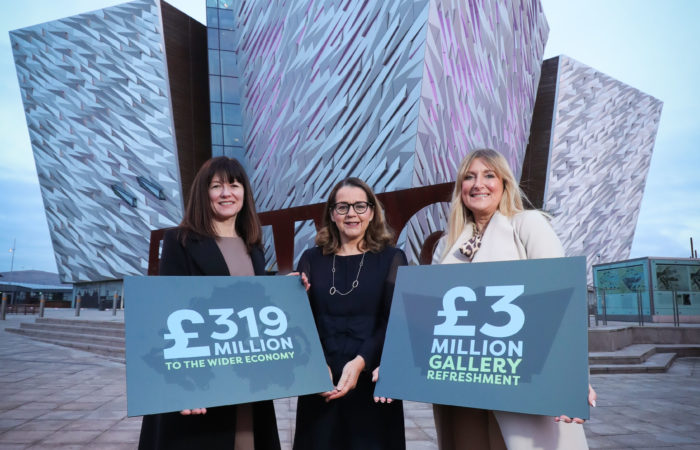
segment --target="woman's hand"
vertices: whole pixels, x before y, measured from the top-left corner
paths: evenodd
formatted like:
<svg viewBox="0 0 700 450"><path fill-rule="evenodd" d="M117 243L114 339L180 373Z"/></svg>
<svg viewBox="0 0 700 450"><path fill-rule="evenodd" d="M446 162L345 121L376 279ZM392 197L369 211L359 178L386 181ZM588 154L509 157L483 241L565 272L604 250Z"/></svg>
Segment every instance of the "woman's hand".
<svg viewBox="0 0 700 450"><path fill-rule="evenodd" d="M376 402L387 403L392 403L394 399L383 397L374 396L374 400L376 404ZM378 380L379 372L379 366L373 370L372 375L372 382L376 382Z"/></svg>
<svg viewBox="0 0 700 450"><path fill-rule="evenodd" d="M292 272L286 275L289 276L296 276L300 275L301 277L301 282L307 292L309 291L310 285L307 275L303 272Z"/></svg>
<svg viewBox="0 0 700 450"><path fill-rule="evenodd" d="M365 360L359 355L352 360L346 363L344 367L339 381L335 389L326 393L320 394L325 397L327 402L345 396L350 390L355 388L360 374L365 366Z"/></svg>
<svg viewBox="0 0 700 450"><path fill-rule="evenodd" d="M326 398L336 391L335 390L334 388L333 390L320 393L319 395L320 395L325 398ZM331 381L332 384L333 382L333 377L331 368L327 365L328 370L329 374L329 377Z"/></svg>
<svg viewBox="0 0 700 450"><path fill-rule="evenodd" d="M565 415L562 415L554 418L555 422L563 421L566 423L573 423L582 424L586 421L584 419L576 418L571 418ZM588 402L591 407L596 407L597 394L590 384L589 385Z"/></svg>
<svg viewBox="0 0 700 450"><path fill-rule="evenodd" d="M203 415L207 412L206 408L196 408L194 409L187 409L180 411L180 414L185 416L190 415Z"/></svg>

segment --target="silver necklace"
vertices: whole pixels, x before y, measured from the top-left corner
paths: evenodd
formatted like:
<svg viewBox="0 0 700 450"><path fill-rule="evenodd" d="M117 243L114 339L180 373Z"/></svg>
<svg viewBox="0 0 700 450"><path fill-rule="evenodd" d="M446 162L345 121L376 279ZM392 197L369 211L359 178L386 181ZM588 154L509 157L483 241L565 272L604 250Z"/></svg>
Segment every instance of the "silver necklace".
<svg viewBox="0 0 700 450"><path fill-rule="evenodd" d="M329 295L335 295L336 293L340 295L347 295L353 291L359 284L359 277L361 270L363 266L364 259L366 252L363 252L362 258L360 262L356 278L352 283L351 289L344 293L337 290L335 286L335 271L336 273L335 264L335 260L336 254L333 255L332 278L332 285L329 291Z"/></svg>

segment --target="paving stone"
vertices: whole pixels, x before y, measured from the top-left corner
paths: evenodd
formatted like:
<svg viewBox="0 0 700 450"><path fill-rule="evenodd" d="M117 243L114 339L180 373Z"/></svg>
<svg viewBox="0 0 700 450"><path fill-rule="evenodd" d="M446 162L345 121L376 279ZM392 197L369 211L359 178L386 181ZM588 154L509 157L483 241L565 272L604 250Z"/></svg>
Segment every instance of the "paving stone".
<svg viewBox="0 0 700 450"><path fill-rule="evenodd" d="M50 431L55 431L71 425L74 422L67 420L30 420L14 428L20 431L39 431L43 430Z"/></svg>
<svg viewBox="0 0 700 450"><path fill-rule="evenodd" d="M108 443L113 444L132 443L132 447L138 444L139 436L138 432L122 430L121 431L113 430L108 430L99 435L93 442L96 447L102 448L102 444Z"/></svg>
<svg viewBox="0 0 700 450"><path fill-rule="evenodd" d="M82 419L87 414L83 411L63 411L56 410L47 412L39 417L37 418L40 420L48 420L52 419L63 420L75 420Z"/></svg>
<svg viewBox="0 0 700 450"><path fill-rule="evenodd" d="M3 331L6 324L0 323L0 377L11 381L0 384L0 449L7 450L14 448L55 449L132 449L136 447L141 425L141 417L126 418L125 365L84 352L37 342ZM700 363L700 358L679 358L666 374L636 374L592 375L591 380L599 395L598 407L591 410L592 419L584 425L590 448L700 448ZM404 406L408 450L435 450L437 446L431 404L405 401ZM275 400L282 448L291 449L293 439L297 402L296 398Z"/></svg>
<svg viewBox="0 0 700 450"><path fill-rule="evenodd" d="M65 431L61 430L52 434L44 439L41 443L53 446L57 444L79 444L83 445L91 443L96 438L104 432L102 431Z"/></svg>
<svg viewBox="0 0 700 450"><path fill-rule="evenodd" d="M0 433L7 430L14 429L20 426L28 421L28 419L4 419L0 418Z"/></svg>
<svg viewBox="0 0 700 450"><path fill-rule="evenodd" d="M11 430L0 434L0 449L6 444L26 444L28 445L37 443L47 436L55 432L52 430L39 430L27 431Z"/></svg>
<svg viewBox="0 0 700 450"><path fill-rule="evenodd" d="M112 427L120 421L112 419L103 420L89 419L82 419L77 421L70 421L68 425L63 428L64 431L99 431L103 432L106 430L113 429Z"/></svg>
<svg viewBox="0 0 700 450"><path fill-rule="evenodd" d="M5 419L35 419L45 414L45 411L40 410L24 409L15 408L15 409L10 410L0 413L0 420Z"/></svg>
<svg viewBox="0 0 700 450"><path fill-rule="evenodd" d="M72 402L68 403L62 404L55 409L59 410L72 411L92 411L102 406L102 402Z"/></svg>
<svg viewBox="0 0 700 450"><path fill-rule="evenodd" d="M29 402L20 405L17 409L23 409L42 410L46 411L56 409L59 405L58 403L48 402Z"/></svg>
<svg viewBox="0 0 700 450"><path fill-rule="evenodd" d="M23 450L27 448L27 445L23 444L13 444L3 443L2 448L4 450Z"/></svg>

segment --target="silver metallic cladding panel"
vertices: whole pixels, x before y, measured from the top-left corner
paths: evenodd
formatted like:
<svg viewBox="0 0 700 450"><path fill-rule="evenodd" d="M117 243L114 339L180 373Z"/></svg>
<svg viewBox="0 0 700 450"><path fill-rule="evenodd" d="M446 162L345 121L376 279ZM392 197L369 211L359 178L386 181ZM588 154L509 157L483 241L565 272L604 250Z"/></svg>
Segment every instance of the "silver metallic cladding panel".
<svg viewBox="0 0 700 450"><path fill-rule="evenodd" d="M551 144L543 209L553 214L552 225L564 244L567 256L586 255L589 280L591 284L591 266L600 262L626 260L629 256L662 109L661 101L566 56L560 55Z"/></svg>
<svg viewBox="0 0 700 450"><path fill-rule="evenodd" d="M363 178L379 192L410 188L421 81L428 1L336 2L279 1L269 2L243 1L239 11L240 39L238 56L243 88L242 104L247 158L255 166L252 178L259 210L266 211L324 201L327 194L336 182L350 175Z"/></svg>
<svg viewBox="0 0 700 450"><path fill-rule="evenodd" d="M430 6L415 155L412 187L438 184L454 180L460 163L467 154L475 149L488 147L499 151L509 162L514 173L519 179L525 154L540 75L542 58L549 30L540 2L536 0L514 0L506 2L456 1L431 1ZM419 212L408 222L398 244L404 247L410 262L418 263L421 244L428 235L446 227L449 203L430 206Z"/></svg>
<svg viewBox="0 0 700 450"><path fill-rule="evenodd" d="M10 35L31 142L58 268L62 281L69 282L105 280L146 273L151 230L177 225L181 217L182 198L173 126L159 3L152 0L139 0L128 3L13 31ZM139 185L138 176L162 188L163 201ZM126 200L135 200L136 207L129 206Z"/></svg>
<svg viewBox="0 0 700 450"><path fill-rule="evenodd" d="M525 151L548 28L539 0L500 2L411 1L397 0L374 2L277 1L270 2L243 1L238 9L239 61L243 89L242 104L246 156L253 168L251 176L260 212L325 201L332 186L345 177L357 176L368 182L378 193L451 181L462 158L472 149L490 145L503 153L519 174ZM431 207L431 213L419 212L407 226L409 260L417 260L419 242L431 232L444 227L439 207ZM309 223L296 225L296 255L313 242L315 227ZM269 249L268 260L275 258Z"/></svg>

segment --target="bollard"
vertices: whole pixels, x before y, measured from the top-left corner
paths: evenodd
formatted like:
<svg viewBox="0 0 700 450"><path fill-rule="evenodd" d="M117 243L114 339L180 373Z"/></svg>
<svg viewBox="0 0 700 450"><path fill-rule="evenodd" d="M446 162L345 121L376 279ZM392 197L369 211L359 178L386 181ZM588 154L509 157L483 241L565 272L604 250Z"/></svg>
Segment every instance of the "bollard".
<svg viewBox="0 0 700 450"><path fill-rule="evenodd" d="M639 326L644 326L643 308L642 297L642 291L638 289L637 293L637 297L638 317L638 322Z"/></svg>
<svg viewBox="0 0 700 450"><path fill-rule="evenodd" d="M117 306L117 302L118 296L116 290L113 297L112 315L115 316L116 316Z"/></svg>
<svg viewBox="0 0 700 450"><path fill-rule="evenodd" d="M45 303L45 299L44 294L41 294L40 299L39 317L43 318L44 316Z"/></svg>
<svg viewBox="0 0 700 450"><path fill-rule="evenodd" d="M680 325L679 310L677 302L677 294L676 290L672 290L672 301L673 313L674 327L679 327Z"/></svg>
<svg viewBox="0 0 700 450"><path fill-rule="evenodd" d="M0 310L0 320L6 320L6 316L7 298L7 294L3 293L2 298Z"/></svg>
<svg viewBox="0 0 700 450"><path fill-rule="evenodd" d="M76 317L80 316L81 300L81 296L79 295L78 294L76 298L75 309L75 315Z"/></svg>
<svg viewBox="0 0 700 450"><path fill-rule="evenodd" d="M607 326L607 314L606 297L606 293L604 289L603 288L602 294L602 298L603 318L603 325Z"/></svg>

